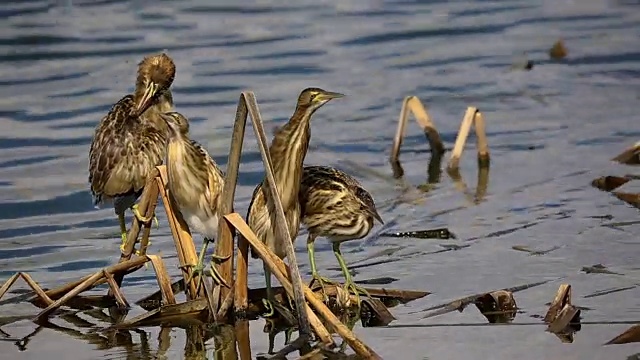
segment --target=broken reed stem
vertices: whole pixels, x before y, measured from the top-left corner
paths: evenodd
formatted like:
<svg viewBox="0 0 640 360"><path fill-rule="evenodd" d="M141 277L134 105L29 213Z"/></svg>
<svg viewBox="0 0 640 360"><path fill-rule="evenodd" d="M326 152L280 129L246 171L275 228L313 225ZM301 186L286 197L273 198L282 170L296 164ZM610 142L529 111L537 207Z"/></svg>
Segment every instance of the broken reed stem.
<svg viewBox="0 0 640 360"><path fill-rule="evenodd" d="M326 306L321 300L317 298L312 290L303 283L303 289L306 299L315 309L347 343L356 353L360 357L368 359L380 359L379 355L369 348L354 335L352 331L343 324ZM287 272L287 268L284 262L274 254L261 242L257 238L250 228L238 214L236 213L224 216L251 244L285 288L289 283L286 276ZM313 324L319 320L305 302L304 307L310 315L309 317ZM317 330L327 331L321 323L313 328ZM320 338L324 341L322 333L317 333Z"/></svg>
<svg viewBox="0 0 640 360"><path fill-rule="evenodd" d="M235 313L238 318L244 318L246 315L246 310L248 306L248 256L249 248L246 239L240 234L237 235L238 243L238 250L236 266L236 275L234 297L234 307ZM236 112L232 137L231 148L229 156L229 161L231 161L231 157L234 152L234 144L237 144L238 153L241 153L243 142L246 126L246 122L248 113L246 98L243 92L239 98ZM220 222L228 223L221 215Z"/></svg>
<svg viewBox="0 0 640 360"><path fill-rule="evenodd" d="M141 266L149 260L146 256L144 257L140 257L111 266L97 272L87 277L82 278L85 279L60 298L43 310L32 320L37 323L44 319L52 312L69 300L80 293L97 285L100 280L104 279L103 271L105 271L113 274L137 266Z"/></svg>
<svg viewBox="0 0 640 360"><path fill-rule="evenodd" d="M110 273L114 274L115 280L119 276L123 277L125 275L138 270L148 261L145 257L137 257L137 258L118 263L106 268ZM73 281L57 288L45 291L45 294L52 299L58 299L93 275L87 275L78 280ZM106 279L100 279L93 286L97 286L106 282ZM34 302L38 297L37 296L29 299L30 302Z"/></svg>
<svg viewBox="0 0 640 360"><path fill-rule="evenodd" d="M475 115L478 110L474 107L468 107L461 123L452 154L448 165L448 169L459 169L459 163L469 132L474 121Z"/></svg>
<svg viewBox="0 0 640 360"><path fill-rule="evenodd" d="M265 246L250 229L246 223L237 213L226 215L225 219L231 223L254 247L262 259L278 280L289 295L293 297L293 287L287 276L286 268L278 266L274 258L282 261ZM304 301L301 309L308 316L311 324L322 342L328 345L334 343L330 334L316 315ZM257 247L255 244L256 242L260 244ZM301 310L295 309L299 312Z"/></svg>
<svg viewBox="0 0 640 360"><path fill-rule="evenodd" d="M0 300L10 288L17 280L21 276L27 284L36 294L47 306L54 302L44 291L32 278L29 274L21 272L17 272L8 279L0 288Z"/></svg>
<svg viewBox="0 0 640 360"><path fill-rule="evenodd" d="M259 241L255 235L241 217L238 213L235 213L224 216L251 244L285 288L290 284L287 278L287 269L285 263L271 252L263 243ZM368 358L376 353L368 350L366 346L359 340L355 336L324 304L306 285L302 285L307 300L318 312L352 348L357 354ZM318 337L325 343L329 343L330 337L327 337L328 332L322 323L316 323L317 317L305 302L304 307L309 314L309 317Z"/></svg>
<svg viewBox="0 0 640 360"><path fill-rule="evenodd" d="M402 144L405 132L406 125L409 117L409 111L413 114L416 120L416 121L423 130L429 142L433 154L442 154L445 149L439 134L432 120L422 102L415 96L406 96L403 102L399 118L396 132L390 157L390 162L395 163L399 161L400 148Z"/></svg>
<svg viewBox="0 0 640 360"><path fill-rule="evenodd" d="M180 212L172 207L172 202L168 193L166 186L168 179L165 164L157 167L160 174L156 179L171 230L179 261L185 283L192 273L192 268L188 265L197 265L198 259L194 244L188 226L185 222ZM188 299L192 300L205 295L202 286L199 292L196 284L199 284L199 276L195 275L190 284L186 284L188 289L187 293Z"/></svg>
<svg viewBox="0 0 640 360"><path fill-rule="evenodd" d="M7 279L0 289L0 300L10 288L17 280L20 275L19 271L18 273L13 274L9 279Z"/></svg>
<svg viewBox="0 0 640 360"><path fill-rule="evenodd" d="M40 312L34 319L33 322L39 323L51 313L62 305L67 301L78 294L94 285L96 281L97 281L103 277L103 271L98 271L76 287L59 299Z"/></svg>
<svg viewBox="0 0 640 360"><path fill-rule="evenodd" d="M468 107L460 127L448 166L448 171L451 172L458 170L461 157L472 125L474 126L477 140L478 164L481 169L489 166L490 158L484 118L478 109L474 107Z"/></svg>
<svg viewBox="0 0 640 360"><path fill-rule="evenodd" d="M299 326L298 331L301 336L311 336L311 331L306 311L304 311L304 296L302 288L303 285L291 237L288 232L286 221L273 173L272 167L272 163L265 132L255 96L253 92L248 91L242 93L245 99L252 120L254 131L259 147L265 171L265 176L270 191L266 201L272 201L275 206L276 217L275 236L277 238L285 243L286 254L290 267L294 301L297 309Z"/></svg>
<svg viewBox="0 0 640 360"><path fill-rule="evenodd" d="M110 289L110 293L112 293L115 298L118 305L123 308L128 308L129 305L120 288L111 274L104 270L103 271L103 275L109 285Z"/></svg>
<svg viewBox="0 0 640 360"><path fill-rule="evenodd" d="M165 304L176 304L175 296L172 290L172 285L170 279L163 261L160 256L154 255L146 255L152 263L155 272L159 287L161 291L163 300L164 300Z"/></svg>
<svg viewBox="0 0 640 360"><path fill-rule="evenodd" d="M236 322L234 327L235 329L236 339L238 350L239 355L241 360L252 360L249 330L249 321L246 319L242 319L237 321Z"/></svg>
<svg viewBox="0 0 640 360"><path fill-rule="evenodd" d="M157 203L158 191L154 180L158 173L155 169L154 170L147 180L142 194L138 203L139 211L146 216L153 216L155 209L155 203ZM134 215L128 234L124 249L120 256L119 263L127 261L131 259L136 242L141 229L142 225ZM125 275L124 273L117 273L114 277L116 284L121 285ZM150 224L148 224L143 235L143 241L146 234L147 244L150 231ZM107 295L113 297L114 293L110 289ZM141 251L143 246L141 241ZM146 243L145 245L145 252L146 250Z"/></svg>
<svg viewBox="0 0 640 360"><path fill-rule="evenodd" d="M43 290L32 278L29 274L21 272L20 273L21 276L25 281L43 301L47 306L52 304L54 302Z"/></svg>
<svg viewBox="0 0 640 360"><path fill-rule="evenodd" d="M474 125L476 136L479 167L481 169L488 167L490 159L488 142L486 132L486 127L483 115L479 110L475 113Z"/></svg>
<svg viewBox="0 0 640 360"><path fill-rule="evenodd" d="M223 197L219 214L218 235L216 246L216 256L230 256L230 258L221 264L215 265L222 276L230 286L233 284L234 244L233 240L235 232L222 217L234 211L233 207L237 185L238 174L243 145L247 114L246 110L246 106L241 106L244 102L244 96L241 94L237 109L231 141L228 159L224 186L222 195ZM246 309L247 305L247 294L248 252L245 245L245 252L239 251L238 254L236 279L240 283L235 286L236 291L223 287L221 289L221 297L225 299L225 304L230 294L236 295L240 309ZM221 318L226 314L221 315L219 310L218 316ZM233 303L233 296L230 301Z"/></svg>
<svg viewBox="0 0 640 360"><path fill-rule="evenodd" d="M149 201L146 212L145 211L144 216L153 219L158 202L159 190L154 176L153 182L149 185L151 189L150 192ZM142 229L142 234L140 242L139 251L141 255L147 255L147 249L149 245L151 228L152 224L150 223Z"/></svg>

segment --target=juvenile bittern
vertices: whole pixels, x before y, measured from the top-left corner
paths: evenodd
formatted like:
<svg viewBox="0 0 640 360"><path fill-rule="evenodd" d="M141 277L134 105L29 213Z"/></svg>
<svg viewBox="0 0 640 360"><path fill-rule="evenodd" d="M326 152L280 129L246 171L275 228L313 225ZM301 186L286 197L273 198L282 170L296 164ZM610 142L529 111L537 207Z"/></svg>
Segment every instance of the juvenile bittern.
<svg viewBox="0 0 640 360"><path fill-rule="evenodd" d="M217 236L219 212L222 191L224 187L224 175L207 151L198 143L190 139L188 134L189 126L188 119L178 112L170 112L161 115L169 127L169 136L166 148L166 158L165 162L167 170L169 195L172 201L178 208L191 230L202 234L204 238L197 265L193 266L191 277L197 274L202 279L204 257L209 243ZM210 266L209 273L215 281L228 287L228 285L213 266ZM225 260L230 257L219 257L214 255L211 262Z"/></svg>
<svg viewBox="0 0 640 360"><path fill-rule="evenodd" d="M359 301L358 292L367 293L355 285L340 251L340 244L346 241L360 239L368 235L374 224L374 219L383 224L383 221L377 211L373 198L356 179L340 170L327 166L306 166L304 168L299 195L302 221L309 233L307 243L308 253L313 279L319 282L324 294L324 283L331 283L328 279L319 276L316 268L314 250L314 244L316 237L321 236L326 237L332 243L333 251L339 263L345 279L344 287L347 292L353 291Z"/></svg>
<svg viewBox="0 0 640 360"><path fill-rule="evenodd" d="M167 125L158 114L172 110L173 106L172 94L169 89L175 77L175 65L171 58L165 54L145 57L139 64L138 68L135 92L120 99L102 119L96 128L89 152L89 181L95 207L112 200L120 225L122 241L121 249L124 250L127 236L124 214L129 207L140 222L147 223L151 220L138 212L136 201L142 192L147 179L157 165L161 165L165 155L165 146L168 130Z"/></svg>
<svg viewBox="0 0 640 360"><path fill-rule="evenodd" d="M292 240L296 238L299 230L300 216L300 204L298 200L298 194L302 178L303 162L308 149L310 138L310 121L314 112L332 99L345 96L338 93L326 91L318 88L307 88L300 93L294 113L288 122L277 130L269 149L272 161L273 173L277 189L286 218L288 230ZM267 193L268 187L265 178L254 190L247 214L247 223L261 241L281 259L286 258L286 245L283 240L275 238L275 206ZM271 274L267 266L263 264L267 293L267 299L263 301L267 311L266 316L271 316L273 312L273 294L271 290ZM252 248L251 254L253 258L259 258Z"/></svg>

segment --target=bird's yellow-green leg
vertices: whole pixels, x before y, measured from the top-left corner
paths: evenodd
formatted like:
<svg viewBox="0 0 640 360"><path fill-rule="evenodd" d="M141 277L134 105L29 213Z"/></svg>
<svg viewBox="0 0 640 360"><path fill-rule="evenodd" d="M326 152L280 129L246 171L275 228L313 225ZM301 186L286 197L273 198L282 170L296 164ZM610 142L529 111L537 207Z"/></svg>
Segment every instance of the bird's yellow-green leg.
<svg viewBox="0 0 640 360"><path fill-rule="evenodd" d="M333 246L333 251L338 261L342 271L345 279L344 288L347 292L351 291L355 294L357 301L358 309L360 306L360 302L359 293L362 293L368 297L371 297L366 290L356 285L352 280L351 275L347 266L342 256L340 249L340 242L334 242L332 248Z"/></svg>
<svg viewBox="0 0 640 360"><path fill-rule="evenodd" d="M124 213L120 214L118 214L119 224L121 232L121 236L122 242L120 247L121 251L124 251L126 242L127 240L127 232L125 220Z"/></svg>
<svg viewBox="0 0 640 360"><path fill-rule="evenodd" d="M333 284L333 282L327 278L322 277L318 274L315 262L315 258L314 247L315 236L309 235L307 243L307 247L309 260L312 274L312 280L309 284L310 288L314 281L319 282L322 290L322 294L325 302L328 302L329 299L326 293L325 287L325 283L328 284Z"/></svg>
<svg viewBox="0 0 640 360"><path fill-rule="evenodd" d="M209 242L212 242L208 238L204 238L203 245L199 254L198 261L197 265L188 265L193 269L186 283L188 283L192 280L194 276L198 275L200 280L200 281L197 287L197 292L199 291L203 280L204 266L204 259ZM214 263L226 260L230 258L230 256L223 257L221 256L212 255L212 260L210 264L209 274L214 280L218 284L220 284L226 287L230 287L224 279L214 267Z"/></svg>
<svg viewBox="0 0 640 360"><path fill-rule="evenodd" d="M265 278L266 291L267 297L262 299L262 302L265 307L267 312L262 315L265 317L270 317L274 315L275 309L271 302L275 300L274 299L271 286L271 273L267 266L263 262L263 267Z"/></svg>

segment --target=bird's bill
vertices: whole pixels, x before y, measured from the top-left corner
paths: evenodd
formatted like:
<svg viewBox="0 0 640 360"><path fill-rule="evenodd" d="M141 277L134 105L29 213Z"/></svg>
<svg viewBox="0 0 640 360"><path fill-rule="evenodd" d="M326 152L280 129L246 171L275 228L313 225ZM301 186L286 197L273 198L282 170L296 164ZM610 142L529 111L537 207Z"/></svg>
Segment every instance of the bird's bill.
<svg viewBox="0 0 640 360"><path fill-rule="evenodd" d="M371 211L372 214L374 218L380 222L380 224L384 225L384 222L381 217L378 213L378 212L374 210L375 211Z"/></svg>
<svg viewBox="0 0 640 360"><path fill-rule="evenodd" d="M153 99L157 92L159 87L155 82L149 82L142 97L137 105L136 110L139 116L144 113L152 104Z"/></svg>
<svg viewBox="0 0 640 360"><path fill-rule="evenodd" d="M321 101L328 101L332 99L341 98L345 96L344 94L335 92L325 92L318 95L317 95L316 99L317 99Z"/></svg>

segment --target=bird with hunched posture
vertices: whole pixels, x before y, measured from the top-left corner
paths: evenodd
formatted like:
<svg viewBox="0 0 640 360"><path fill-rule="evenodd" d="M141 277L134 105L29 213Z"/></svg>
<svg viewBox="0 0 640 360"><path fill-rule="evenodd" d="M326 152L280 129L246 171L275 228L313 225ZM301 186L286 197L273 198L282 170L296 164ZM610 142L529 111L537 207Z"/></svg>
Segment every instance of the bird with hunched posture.
<svg viewBox="0 0 640 360"><path fill-rule="evenodd" d="M307 88L300 93L294 113L288 122L277 130L269 147L269 151L272 162L272 168L276 186L284 212L290 237L294 241L299 231L300 217L300 204L298 200L298 195L302 177L303 163L308 149L310 138L310 121L314 112L332 99L343 97L343 94L327 91L317 88ZM267 192L268 188L265 178L254 190L247 214L247 223L260 240L281 259L286 258L286 245L282 238L276 238L275 229L276 218L275 213L275 206ZM274 309L272 304L273 296L271 288L271 274L267 266L263 264L268 298L262 301L267 309L267 316L272 316ZM253 258L259 258L252 248L251 254Z"/></svg>
<svg viewBox="0 0 640 360"><path fill-rule="evenodd" d="M124 213L129 207L140 222L147 223L152 220L140 214L136 202L142 192L148 177L157 165L161 165L165 155L165 146L168 130L167 125L158 114L173 110L172 94L169 89L175 77L175 65L171 58L165 54L146 57L139 63L135 91L119 100L101 120L96 128L89 152L89 179L94 205L99 206L107 202L112 202L120 225L122 241L121 249L124 250L127 234Z"/></svg>
<svg viewBox="0 0 640 360"><path fill-rule="evenodd" d="M360 239L368 235L376 220L383 224L383 221L377 211L373 198L356 179L342 171L328 166L305 166L303 173L299 196L301 207L301 221L308 230L307 246L313 281L319 281L324 294L324 283L332 283L327 279L319 276L315 263L314 244L316 237L321 236L326 237L332 243L333 251L339 263L345 279L344 287L347 292L353 291L359 302L359 292L367 294L364 290L355 285L341 253L340 248L341 243L350 240Z"/></svg>
<svg viewBox="0 0 640 360"><path fill-rule="evenodd" d="M224 174L206 150L199 143L190 139L188 134L189 126L189 120L178 112L168 112L160 116L167 122L169 129L169 135L166 147L166 158L165 163L167 171L169 196L172 202L177 206L190 229L203 235L204 239L197 263L193 268L191 276L202 275L204 268L203 262L209 243L214 241L218 229L219 211L221 207L222 193L224 186ZM212 265L209 269L209 274L217 283L229 286ZM231 256L221 257L213 255L211 265L216 261L226 260Z"/></svg>

